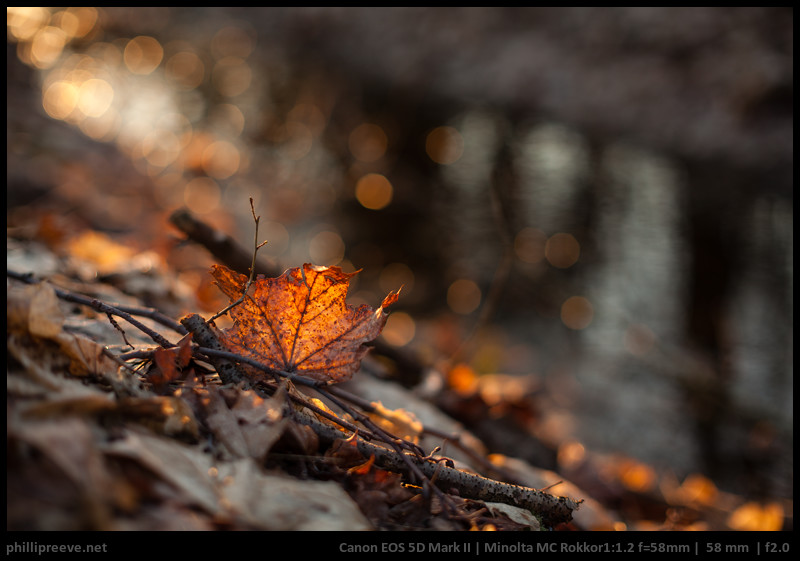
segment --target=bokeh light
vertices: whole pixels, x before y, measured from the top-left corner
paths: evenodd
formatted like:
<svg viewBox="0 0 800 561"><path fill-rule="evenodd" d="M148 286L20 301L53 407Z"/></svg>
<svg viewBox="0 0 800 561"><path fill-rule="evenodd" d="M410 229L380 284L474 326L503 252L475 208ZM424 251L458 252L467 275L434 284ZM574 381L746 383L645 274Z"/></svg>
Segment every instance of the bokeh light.
<svg viewBox="0 0 800 561"><path fill-rule="evenodd" d="M218 209L221 199L221 193L218 183L207 177L197 177L188 182L184 189L184 203L189 210L199 215L203 215L211 213Z"/></svg>
<svg viewBox="0 0 800 561"><path fill-rule="evenodd" d="M47 114L56 119L65 120L70 116L77 105L79 97L79 88L73 83L66 81L56 81L48 86L43 93L43 107Z"/></svg>
<svg viewBox="0 0 800 561"><path fill-rule="evenodd" d="M379 210L384 208L391 203L393 195L393 188L391 183L385 176L375 173L371 173L365 175L358 180L355 190L355 195L360 204L366 208L373 210Z"/></svg>
<svg viewBox="0 0 800 561"><path fill-rule="evenodd" d="M594 313L593 308L589 300L581 296L574 296L567 299L563 304L561 308L561 318L564 325L574 330L580 330L584 329L590 325L592 321Z"/></svg>
<svg viewBox="0 0 800 561"><path fill-rule="evenodd" d="M331 266L339 264L344 257L345 251L345 246L344 242L339 234L330 230L325 230L316 234L309 242L309 255L314 265Z"/></svg>
<svg viewBox="0 0 800 561"><path fill-rule="evenodd" d="M545 255L549 263L553 266L559 268L568 268L575 264L578 260L580 255L580 246L576 239L571 234L565 233L559 233L548 238L545 247Z"/></svg>
<svg viewBox="0 0 800 561"><path fill-rule="evenodd" d="M384 156L389 142L386 134L380 126L369 123L363 123L354 129L349 136L349 148L354 157L361 162L373 162Z"/></svg>
<svg viewBox="0 0 800 561"><path fill-rule="evenodd" d="M515 237L514 242L514 250L518 259L526 263L534 264L540 262L545 257L545 247L547 240L547 236L540 230L535 228L527 227L521 230Z"/></svg>
<svg viewBox="0 0 800 561"><path fill-rule="evenodd" d="M246 22L237 22L225 26L215 33L210 44L212 55L219 60L230 56L245 59L251 54L255 47L254 35Z"/></svg>
<svg viewBox="0 0 800 561"><path fill-rule="evenodd" d="M386 324L382 332L383 338L390 344L394 346L403 346L408 344L414 339L416 331L416 326L415 322L411 316L404 312L392 312L389 316Z"/></svg>
<svg viewBox="0 0 800 561"><path fill-rule="evenodd" d="M477 284L473 281L468 279L458 279L451 284L447 291L447 303L451 310L458 314L467 315L473 312L479 307L482 297L481 291Z"/></svg>
<svg viewBox="0 0 800 561"><path fill-rule="evenodd" d="M30 50L30 59L33 65L41 69L45 69L51 67L61 55L68 39L67 35L58 27L47 26L36 32L31 43Z"/></svg>
<svg viewBox="0 0 800 561"><path fill-rule="evenodd" d="M460 159L463 153L464 147L464 141L462 136L457 129L449 126L441 126L434 129L427 135L425 146L426 152L431 159L438 164L447 165L454 163Z"/></svg>
<svg viewBox="0 0 800 561"><path fill-rule="evenodd" d="M379 286L383 291L388 292L396 290L402 287L403 294L406 296L413 291L415 276L412 270L405 263L391 263L382 269L379 276Z"/></svg>
<svg viewBox="0 0 800 561"><path fill-rule="evenodd" d="M557 456L559 466L564 469L574 469L584 461L586 456L586 451L584 445L576 441L567 441L560 445L558 449Z"/></svg>
<svg viewBox="0 0 800 561"><path fill-rule="evenodd" d="M304 123L295 121L291 121L286 123L283 129L284 134L282 147L282 153L287 157L293 160L299 160L306 156L310 152L313 145L313 134L310 128Z"/></svg>
<svg viewBox="0 0 800 561"><path fill-rule="evenodd" d="M134 74L141 75L151 74L161 63L164 53L162 46L155 38L147 36L138 36L128 42L123 53L123 59L127 68Z"/></svg>
<svg viewBox="0 0 800 561"><path fill-rule="evenodd" d="M229 103L222 103L216 105L209 110L208 119L208 127L216 133L231 138L240 136L244 130L245 126L245 118L240 108L233 104Z"/></svg>
<svg viewBox="0 0 800 561"><path fill-rule="evenodd" d="M23 42L32 39L34 35L48 23L51 15L49 9L42 7L7 7L7 29L10 36L18 42Z"/></svg>
<svg viewBox="0 0 800 561"><path fill-rule="evenodd" d="M98 17L97 9L90 7L70 7L63 11L54 14L53 20L65 33L69 38L82 38L88 35L94 27Z"/></svg>
<svg viewBox="0 0 800 561"><path fill-rule="evenodd" d="M628 488L636 492L644 493L649 491L653 488L657 481L657 475L653 467L638 461L629 460L621 463L619 467L619 480Z"/></svg>
<svg viewBox="0 0 800 561"><path fill-rule="evenodd" d="M173 81L178 88L183 89L193 89L197 87L202 83L205 76L205 67L202 61L198 55L192 51L188 50L183 50L176 53L169 58L165 65L165 74L166 78Z"/></svg>
<svg viewBox="0 0 800 561"><path fill-rule="evenodd" d="M208 175L216 179L227 179L239 170L240 160L240 154L238 149L232 144L226 141L217 141L208 145L203 152L202 157L202 167Z"/></svg>
<svg viewBox="0 0 800 561"><path fill-rule="evenodd" d="M780 503L772 502L765 504L760 504L756 502L748 502L735 510L728 518L728 524L733 530L746 531L778 531L782 529L784 525L784 510Z"/></svg>
<svg viewBox="0 0 800 561"><path fill-rule="evenodd" d="M102 116L110 107L114 97L114 91L111 85L105 80L97 78L93 78L83 82L79 89L78 95L77 108L87 117L97 118Z"/></svg>
<svg viewBox="0 0 800 561"><path fill-rule="evenodd" d="M212 71L212 82L216 90L222 95L228 97L235 97L240 95L246 91L250 86L252 81L252 70L245 60L238 57L224 57L216 63Z"/></svg>

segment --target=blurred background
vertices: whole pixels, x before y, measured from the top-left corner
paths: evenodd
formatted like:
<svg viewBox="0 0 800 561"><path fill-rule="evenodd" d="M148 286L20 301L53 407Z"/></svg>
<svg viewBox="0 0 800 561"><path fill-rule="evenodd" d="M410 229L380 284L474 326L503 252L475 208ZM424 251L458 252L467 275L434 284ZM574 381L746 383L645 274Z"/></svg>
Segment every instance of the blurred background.
<svg viewBox="0 0 800 561"><path fill-rule="evenodd" d="M793 10L777 8L105 8L7 8L7 216L9 231L31 230L52 242L85 230L105 235L127 250L107 257L110 268L148 250L168 264L177 282L217 306L207 271L212 258L183 244L168 218L179 207L252 248L254 225L248 198L261 218L259 238L270 242L258 252L279 272L305 262L361 270L349 299L376 306L389 291L404 286L383 335L385 343L444 373L456 387L494 379L497 395L522 387L532 415L526 427L554 453L531 458L534 464L564 472L590 452L635 459L630 485L653 486L666 471L681 481L693 474L729 491L770 506L793 496ZM97 256L103 249L83 239L84 248Z"/></svg>

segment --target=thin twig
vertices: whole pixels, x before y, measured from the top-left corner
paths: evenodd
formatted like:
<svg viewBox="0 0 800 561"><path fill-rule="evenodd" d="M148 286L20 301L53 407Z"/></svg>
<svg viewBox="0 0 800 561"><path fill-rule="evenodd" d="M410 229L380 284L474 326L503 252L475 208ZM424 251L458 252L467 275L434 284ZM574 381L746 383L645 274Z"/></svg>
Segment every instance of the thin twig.
<svg viewBox="0 0 800 561"><path fill-rule="evenodd" d="M252 254L244 248L231 237L196 218L186 209L178 209L170 217L170 222L186 235L187 239L205 248L217 261L242 274L247 274L248 264L255 269L256 274L264 274L268 276L275 276L279 273L262 260L255 261L255 268L252 262Z"/></svg>
<svg viewBox="0 0 800 561"><path fill-rule="evenodd" d="M56 294L60 299L71 302L87 306L101 313L114 315L124 319L147 335L155 342L159 345L165 348L170 348L176 346L159 333L148 327L136 319L129 313L124 311L118 307L108 304L97 299L73 293L68 291L53 287ZM30 274L24 274L7 270L7 276L19 280L28 284L35 284L42 281L38 281Z"/></svg>
<svg viewBox="0 0 800 561"><path fill-rule="evenodd" d="M252 213L255 224L254 246L254 250L252 254L252 261L250 266L248 279L242 291L242 295L238 299L227 306L208 320L209 324L219 317L227 313L228 311L237 306L244 300L250 287L254 281L255 277L256 263L256 257L259 249L269 242L265 241L259 244L258 239L258 229L260 220L260 216L256 216L254 208L253 199L250 198L251 213Z"/></svg>
<svg viewBox="0 0 800 561"><path fill-rule="evenodd" d="M152 308L138 307L118 304L114 304L114 308L122 312L128 313L132 316L151 318L151 320L183 335L187 333L186 329L173 319L157 310ZM44 281L41 279L37 279L33 273L21 273L11 270L7 270L7 277L29 284L36 284ZM56 291L57 296L61 297L67 294L75 294L75 293L62 289L54 287ZM90 305L86 302L78 302L87 305ZM90 297L83 296L85 299Z"/></svg>
<svg viewBox="0 0 800 561"><path fill-rule="evenodd" d="M530 509L543 518L546 523L554 524L571 521L571 514L582 502L563 497L555 497L539 490L501 482L452 468L415 450L404 452L399 445L403 440L380 430L380 435L373 438L376 442L368 442L362 438L355 438L358 449L366 457L375 456L377 465L385 469L402 473L423 484L425 488L438 494L444 507L453 513L456 509L442 492L457 489L461 497L500 502ZM286 414L295 421L311 427L320 438L330 443L337 439L346 438L341 428L363 437L364 429L350 425L341 419L314 407L303 399L299 399L302 409L289 408ZM212 355L218 355L221 344L203 319L195 314L180 321L196 336L195 342L202 342L213 350ZM235 362L253 364L244 357L229 359L227 355L213 357L224 370L220 375L224 383L250 383L247 377L236 369ZM337 425L322 422L306 410L323 415ZM264 371L274 370L262 365ZM336 400L337 405L342 406L341 400ZM198 327L199 335L193 330ZM326 397L331 398L330 391Z"/></svg>

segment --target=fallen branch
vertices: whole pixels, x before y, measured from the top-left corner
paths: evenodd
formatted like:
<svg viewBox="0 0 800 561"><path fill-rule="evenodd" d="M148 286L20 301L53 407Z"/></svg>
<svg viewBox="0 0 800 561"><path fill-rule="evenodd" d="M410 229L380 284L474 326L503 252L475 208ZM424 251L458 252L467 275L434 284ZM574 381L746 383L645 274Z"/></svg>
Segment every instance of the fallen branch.
<svg viewBox="0 0 800 561"><path fill-rule="evenodd" d="M247 274L252 266L255 274L264 274L270 276L276 276L281 273L262 260L255 260L253 254L240 246L233 238L197 219L186 209L178 209L170 217L170 222L186 235L188 239L206 248L219 262L240 273Z"/></svg>
<svg viewBox="0 0 800 561"><path fill-rule="evenodd" d="M323 442L331 443L335 440L357 435L356 442L359 451L366 457L374 456L376 465L387 470L400 473L428 489L432 486L440 497L442 492L458 495L465 498L508 504L528 509L540 516L545 524L554 525L570 521L574 510L582 503L565 497L557 497L543 491L502 482L450 467L440 459L423 456L416 445L383 432L379 434L351 424L295 396L294 402L302 407L289 407L285 414L294 421L310 427ZM275 377L285 377L307 385L325 393L326 385L291 373L276 371L248 358L235 355L223 347L201 316L192 313L181 320L181 326L163 318L161 322L175 330L191 332L195 341L210 359L223 383L252 385L257 389L263 389L240 371L236 363L252 365ZM141 312L149 317L159 316L151 310L141 310L129 308L127 312L98 300L55 288L58 298L88 306L102 313L121 317L146 334L163 348L174 347L172 343L134 318L131 313ZM31 276L7 270L7 276L28 283L38 282ZM326 418L330 423L323 422L316 415ZM331 399L335 391L326 395Z"/></svg>
<svg viewBox="0 0 800 561"><path fill-rule="evenodd" d="M508 504L528 509L541 517L545 524L554 525L570 521L574 510L578 508L581 502L564 497L557 497L543 491L502 482L447 466L443 462L423 456L417 452L407 453L398 449L397 442L403 440L398 438L382 439L394 449L366 440L362 429L346 424L340 418L332 419L339 427L321 421L307 411L308 406L300 409L288 408L287 415L294 421L310 427L322 441L328 443L357 434L356 444L360 452L366 457L374 456L376 465L387 470L397 472L416 480L423 476L423 482L432 483L440 490L466 498ZM192 333L195 342L204 347L224 352L224 348L202 318L196 314L191 314L180 321ZM215 353L211 363L221 369L220 376L224 383L243 383L252 385L247 377L239 371L232 353L222 355ZM261 369L270 374L292 377L291 373L277 371L262 365ZM238 361L253 366L259 363L241 356ZM318 382L309 380L309 385L322 389Z"/></svg>
<svg viewBox="0 0 800 561"><path fill-rule="evenodd" d="M453 493L465 498L493 502L498 502L527 509L540 516L545 524L553 526L572 520L572 512L578 508L581 502L565 497L558 497L536 489L505 483L451 467L435 460L408 453L400 454L383 446L357 438L356 444L360 453L367 457L374 456L376 465L387 470L401 473L407 476L413 475L407 464L409 462L415 466L442 491ZM312 428L320 440L331 444L334 440L348 437L335 427L321 422L311 416L294 410L291 415L292 419Z"/></svg>
<svg viewBox="0 0 800 561"><path fill-rule="evenodd" d="M77 294L54 287L57 297L66 301L83 305L102 313L107 314L115 328L122 331L110 316L117 316L124 319L129 323L150 337L155 343L164 348L170 348L176 346L159 333L148 327L132 316L137 315L149 317L181 333L183 328L159 313L152 310L137 309L128 307L114 306L93 298ZM7 269L7 276L28 284L36 284L43 281L38 280L31 274L24 274Z"/></svg>

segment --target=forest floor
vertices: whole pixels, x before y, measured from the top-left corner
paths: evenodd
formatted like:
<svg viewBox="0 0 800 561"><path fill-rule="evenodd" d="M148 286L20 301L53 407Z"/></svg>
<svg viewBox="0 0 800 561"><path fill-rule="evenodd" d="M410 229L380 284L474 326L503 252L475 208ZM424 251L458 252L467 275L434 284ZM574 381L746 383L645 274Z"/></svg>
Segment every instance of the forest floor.
<svg viewBox="0 0 800 561"><path fill-rule="evenodd" d="M188 312L209 316L224 303L218 297L186 290L157 251L134 254L108 236L89 230L56 233L58 221L46 214L33 227L13 229L7 238L7 344L8 530L150 530L155 529L378 530L712 530L781 528L792 504L759 505L717 490L712 482L698 475L680 481L663 476L653 485L654 471L637 461L557 447L534 436L537 401L517 381L488 376L479 378L462 366L443 373L416 356L378 341L351 380L334 386L339 391L284 382L224 384L211 358L192 346L177 319ZM544 458L560 453L563 474L540 468L508 453L497 453L506 439L529 457L534 449ZM509 484L538 490L534 506L487 492L488 487ZM448 471L481 475L478 492L459 481L439 486ZM407 453L434 470L420 474L381 455L401 457Z"/></svg>

